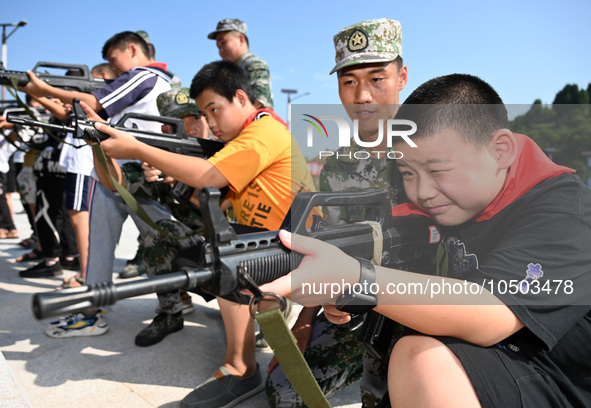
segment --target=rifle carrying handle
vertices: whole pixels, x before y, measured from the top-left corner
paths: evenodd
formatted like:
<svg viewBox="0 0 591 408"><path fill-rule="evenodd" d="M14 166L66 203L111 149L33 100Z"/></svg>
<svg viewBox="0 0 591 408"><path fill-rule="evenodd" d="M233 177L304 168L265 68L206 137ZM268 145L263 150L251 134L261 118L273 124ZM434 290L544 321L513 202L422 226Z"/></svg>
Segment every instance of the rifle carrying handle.
<svg viewBox="0 0 591 408"><path fill-rule="evenodd" d="M291 211L292 220L297 220L296 224L292 224L292 232L302 235L306 235L306 221L313 208L319 206L362 206L379 205L379 210L378 219L374 220L385 226L391 212L392 205L387 191L383 189L373 188L367 188L353 191L333 192L329 192L301 193L296 196L292 204Z"/></svg>
<svg viewBox="0 0 591 408"><path fill-rule="evenodd" d="M83 75L78 77L87 79L91 78L90 72L88 66L83 64L59 63L53 62L39 61L35 66L32 71L37 74L39 68L55 68L73 70L79 70Z"/></svg>

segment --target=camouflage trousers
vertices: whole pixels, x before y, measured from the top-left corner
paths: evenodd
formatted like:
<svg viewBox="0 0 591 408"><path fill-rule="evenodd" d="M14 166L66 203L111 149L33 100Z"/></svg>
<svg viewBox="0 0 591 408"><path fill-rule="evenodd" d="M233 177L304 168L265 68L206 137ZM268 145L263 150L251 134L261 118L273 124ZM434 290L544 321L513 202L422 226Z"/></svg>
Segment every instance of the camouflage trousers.
<svg viewBox="0 0 591 408"><path fill-rule="evenodd" d="M314 319L312 336L304 354L306 360L323 393L328 397L332 395L338 390L361 379L361 399L363 408L375 408L380 402L387 391L387 372L388 358L379 359L366 352L357 340L361 328L348 332L344 332L331 323L321 314ZM306 406L287 379L280 365L268 375L266 383L266 391L271 407L302 407Z"/></svg>
<svg viewBox="0 0 591 408"><path fill-rule="evenodd" d="M150 277L176 272L172 270L172 261L180 250L188 247L193 246L202 241L201 237L193 232L193 230L178 221L174 220L165 219L156 221L156 225L161 229L168 232L168 235L163 234L156 230L152 229L144 236L141 243L143 256L142 260L147 274ZM180 290L157 293L160 307L166 313L173 314L181 311L182 309Z"/></svg>

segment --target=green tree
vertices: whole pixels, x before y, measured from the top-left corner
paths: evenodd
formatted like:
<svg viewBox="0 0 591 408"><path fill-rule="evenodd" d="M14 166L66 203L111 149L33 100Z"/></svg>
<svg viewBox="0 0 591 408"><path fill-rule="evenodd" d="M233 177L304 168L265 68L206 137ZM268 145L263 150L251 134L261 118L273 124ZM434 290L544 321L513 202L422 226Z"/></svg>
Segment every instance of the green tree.
<svg viewBox="0 0 591 408"><path fill-rule="evenodd" d="M590 94L588 90L583 89L579 89L578 85L574 84L567 84L562 90L558 92L554 100L553 104L590 104Z"/></svg>
<svg viewBox="0 0 591 408"><path fill-rule="evenodd" d="M511 123L511 129L515 132L528 135L547 153L552 152L552 158L555 163L575 169L582 178L586 170L586 158L581 153L591 151L591 106L589 102L589 90L579 89L577 85L566 85L556 96L554 102L551 106L543 105L538 98L533 103L528 112L515 118ZM590 83L587 89L591 88Z"/></svg>

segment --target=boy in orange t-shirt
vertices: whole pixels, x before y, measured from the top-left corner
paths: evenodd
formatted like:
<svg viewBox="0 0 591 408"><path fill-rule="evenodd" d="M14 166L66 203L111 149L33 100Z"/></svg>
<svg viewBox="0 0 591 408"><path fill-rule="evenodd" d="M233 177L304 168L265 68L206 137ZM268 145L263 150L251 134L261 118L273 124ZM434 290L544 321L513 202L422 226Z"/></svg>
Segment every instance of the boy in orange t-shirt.
<svg viewBox="0 0 591 408"><path fill-rule="evenodd" d="M163 151L140 142L128 134L97 123L97 128L112 137L101 143L106 154L113 158L139 159L160 170L146 171L146 180L154 181L161 171L179 181L199 189L208 186L231 189L221 204L225 209L231 202L241 228L237 232L279 228L289 210L293 198L298 192L314 191L314 185L304 157L284 122L269 108L257 110L247 76L237 65L225 61L217 61L204 66L193 79L190 95L195 99L213 134L227 145L208 160ZM218 299L227 335L227 351L222 365L212 378L191 392L181 403L182 407L199 406L207 399L211 407L229 406L262 390L264 385L255 357L254 322L245 303L246 295L237 295ZM90 119L94 119L92 111L87 110ZM195 247L189 249L196 254Z"/></svg>

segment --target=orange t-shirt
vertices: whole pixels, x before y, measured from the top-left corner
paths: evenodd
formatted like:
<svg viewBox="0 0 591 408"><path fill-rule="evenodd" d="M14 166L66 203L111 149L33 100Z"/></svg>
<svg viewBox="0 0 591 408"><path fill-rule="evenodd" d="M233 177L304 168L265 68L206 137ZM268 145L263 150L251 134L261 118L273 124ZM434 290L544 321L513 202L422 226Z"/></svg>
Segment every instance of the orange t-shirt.
<svg viewBox="0 0 591 408"><path fill-rule="evenodd" d="M229 182L231 201L239 224L274 230L279 228L289 210L294 196L300 192L315 191L314 183L301 150L283 122L268 115L256 120L249 120L240 134L212 157L208 159L224 176Z"/></svg>

